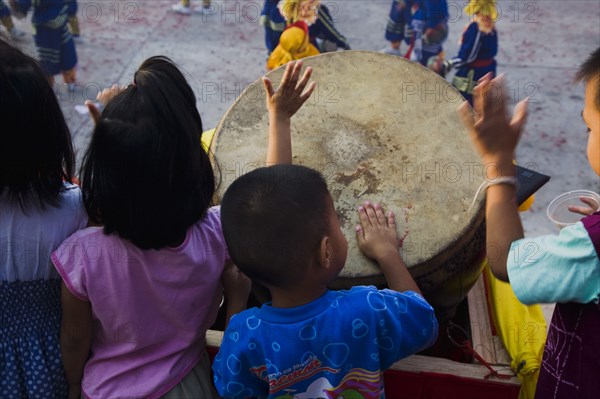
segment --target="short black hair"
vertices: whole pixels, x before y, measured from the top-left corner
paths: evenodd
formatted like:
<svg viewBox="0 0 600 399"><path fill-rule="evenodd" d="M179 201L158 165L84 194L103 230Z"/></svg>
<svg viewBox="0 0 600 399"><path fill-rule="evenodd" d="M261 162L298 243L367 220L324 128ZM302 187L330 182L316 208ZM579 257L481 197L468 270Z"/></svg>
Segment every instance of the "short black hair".
<svg viewBox="0 0 600 399"><path fill-rule="evenodd" d="M0 38L0 123L2 127L0 131L0 194L7 190L9 196L20 205L26 214L29 202L43 209L47 205L59 207L59 194L64 188L63 181L72 181L75 159L70 132L55 94L45 73L34 59Z"/></svg>
<svg viewBox="0 0 600 399"><path fill-rule="evenodd" d="M592 81L596 79L595 105L598 110L600 110L600 47L591 53L584 63L580 66L576 75L576 81L583 81L587 83Z"/></svg>
<svg viewBox="0 0 600 399"><path fill-rule="evenodd" d="M273 286L284 287L297 282L302 276L307 264L317 253L321 239L328 234L328 213L330 197L327 185L320 173L307 167L296 165L276 165L269 167L259 168L244 175L233 182L224 194L221 204L221 219L224 237L228 246L231 259L248 277L260 283Z"/></svg>
<svg viewBox="0 0 600 399"><path fill-rule="evenodd" d="M211 163L201 144L202 125L194 93L181 72L169 57L155 56L145 61L135 73L134 83L108 103L102 113L93 133L92 139L83 161L81 171L83 202L91 221L104 225L105 234L116 233L143 249L159 249L178 241L190 226L202 219L211 203L215 188L215 180Z"/></svg>

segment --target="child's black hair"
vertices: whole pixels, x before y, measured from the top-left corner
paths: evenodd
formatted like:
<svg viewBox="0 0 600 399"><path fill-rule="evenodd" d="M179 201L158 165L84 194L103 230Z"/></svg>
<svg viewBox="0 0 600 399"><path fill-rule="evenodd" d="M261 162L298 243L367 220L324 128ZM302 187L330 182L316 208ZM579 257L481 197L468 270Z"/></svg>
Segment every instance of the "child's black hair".
<svg viewBox="0 0 600 399"><path fill-rule="evenodd" d="M600 110L600 47L593 52L592 52L583 64L579 68L576 77L576 81L583 81L587 83L595 79L596 79L595 104L597 109Z"/></svg>
<svg viewBox="0 0 600 399"><path fill-rule="evenodd" d="M274 286L283 287L293 284L301 279L306 266L317 254L321 239L328 234L328 225L329 194L326 183L320 173L312 169L297 165L277 165L257 169L242 176L233 182L224 195L221 205L221 217L223 232L233 262L249 277L261 283Z"/></svg>
<svg viewBox="0 0 600 399"><path fill-rule="evenodd" d="M81 179L84 205L92 221L103 225L105 234L116 233L143 249L158 249L180 242L188 228L202 218L210 205L215 188L215 179L209 158L201 145L202 122L196 106L196 99L193 91L176 65L169 58L158 56L147 59L135 73L134 83L107 104L95 128L90 145L85 155L81 170Z"/></svg>
<svg viewBox="0 0 600 399"><path fill-rule="evenodd" d="M0 122L2 126L0 133L0 194L7 190L9 196L20 205L25 214L30 203L43 209L47 205L59 207L59 194L64 188L63 181L72 181L74 165L74 155L70 132L55 94L44 72L34 59L0 38Z"/></svg>

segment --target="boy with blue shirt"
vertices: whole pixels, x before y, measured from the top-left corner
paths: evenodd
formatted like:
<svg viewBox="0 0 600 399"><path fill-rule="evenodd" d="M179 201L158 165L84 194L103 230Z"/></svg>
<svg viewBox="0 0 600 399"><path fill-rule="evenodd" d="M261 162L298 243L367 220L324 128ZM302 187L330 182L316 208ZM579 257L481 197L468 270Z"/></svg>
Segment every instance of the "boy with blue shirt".
<svg viewBox="0 0 600 399"><path fill-rule="evenodd" d="M217 390L224 398L277 398L287 393L300 397L329 397L327 393L338 397L351 392L359 393L366 398L384 398L383 371L397 361L433 344L437 336L437 322L432 308L422 297L398 252L398 239L393 212L385 215L380 205L367 202L358 210L361 224L357 231L360 250L380 264L391 289L378 290L374 287L355 287L347 291L331 291L326 287L339 274L346 260L347 246L326 183L317 171L298 165L276 165L253 171L239 178L229 187L222 201L222 222L224 235L233 261L248 277L268 287L272 296L272 303L247 310L233 317L226 329L221 347L213 365Z"/></svg>
<svg viewBox="0 0 600 399"><path fill-rule="evenodd" d="M314 82L303 95L311 69L299 80L300 63L288 64L279 89L275 92L270 81L264 77L270 120L267 164L275 166L257 169L240 177L230 185L221 202L221 223L231 258L244 274L271 290L272 303L246 310L232 317L224 334L220 350L213 363L216 389L223 398L274 398L292 396L300 398L345 397L384 398L383 371L398 360L426 348L436 341L438 326L433 309L422 297L399 253L395 218L393 212L385 214L380 205L366 202L357 210L361 224L355 227L360 251L380 264L390 289L378 290L374 287L356 287L346 291L331 291L327 287L338 275L346 262L347 244L325 181L318 171L291 163L290 119L314 88Z"/></svg>

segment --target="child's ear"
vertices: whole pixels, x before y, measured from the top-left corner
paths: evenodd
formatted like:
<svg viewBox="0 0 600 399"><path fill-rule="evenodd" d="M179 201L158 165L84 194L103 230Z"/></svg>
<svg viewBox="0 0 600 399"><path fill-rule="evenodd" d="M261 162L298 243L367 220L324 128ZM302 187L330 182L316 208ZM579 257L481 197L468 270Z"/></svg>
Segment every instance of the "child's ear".
<svg viewBox="0 0 600 399"><path fill-rule="evenodd" d="M331 259L332 253L331 248L330 241L328 236L323 236L320 241L320 245L319 246L317 260L318 258L318 265L322 268L328 268L331 263Z"/></svg>

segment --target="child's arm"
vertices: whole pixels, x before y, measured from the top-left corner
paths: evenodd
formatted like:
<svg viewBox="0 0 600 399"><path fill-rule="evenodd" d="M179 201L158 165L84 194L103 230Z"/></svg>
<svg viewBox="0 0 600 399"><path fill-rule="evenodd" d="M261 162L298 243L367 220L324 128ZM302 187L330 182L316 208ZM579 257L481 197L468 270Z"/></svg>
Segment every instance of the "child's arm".
<svg viewBox="0 0 600 399"><path fill-rule="evenodd" d="M71 293L63 282L61 286L61 292L62 314L60 339L63 364L69 388L69 399L79 399L81 396L81 383L84 367L90 352L92 320L90 303L78 299Z"/></svg>
<svg viewBox="0 0 600 399"><path fill-rule="evenodd" d="M247 303L251 288L251 280L245 275L232 263L228 263L225 268L222 274L222 283L224 288L224 292L227 299L227 310L225 327L227 327L232 316L246 309L247 307Z"/></svg>
<svg viewBox="0 0 600 399"><path fill-rule="evenodd" d="M106 88L99 92L96 99L102 106L105 106L116 96L127 89L127 86L120 86L115 83L110 88ZM89 100L85 100L85 104L95 125L98 123L100 117L101 111L96 104Z"/></svg>
<svg viewBox="0 0 600 399"><path fill-rule="evenodd" d="M423 295L409 272L399 253L399 241L396 229L395 217L393 212L389 211L387 217L384 214L383 210L378 203L372 204L367 201L358 210L360 222L362 224L356 226L356 230L359 249L368 257L376 261L381 267L387 282L390 289L401 292L411 290Z"/></svg>
<svg viewBox="0 0 600 399"><path fill-rule="evenodd" d="M511 121L507 118L506 105L507 93L502 75L490 81L491 73L480 80L474 91L474 101L477 117L474 117L467 103L463 103L458 109L459 115L471 134L471 138L482 159L486 173L485 179L492 179L500 177L515 177L513 160L516 148L527 116L527 103L525 99L516 105ZM523 230L517 209L516 196L516 186L509 184L494 184L487 189L486 213L486 245L488 260L492 271L496 277L504 281L508 281L507 266L507 259L511 244L518 239L523 238Z"/></svg>
<svg viewBox="0 0 600 399"><path fill-rule="evenodd" d="M311 95L316 85L313 81L308 87L303 94L313 69L308 66L299 82L300 72L302 65L301 61L288 63L279 86L275 91L272 83L269 78L263 77L263 81L266 93L266 103L269 114L269 140L267 157L266 162L267 166L278 164L292 164L291 134L291 118Z"/></svg>

